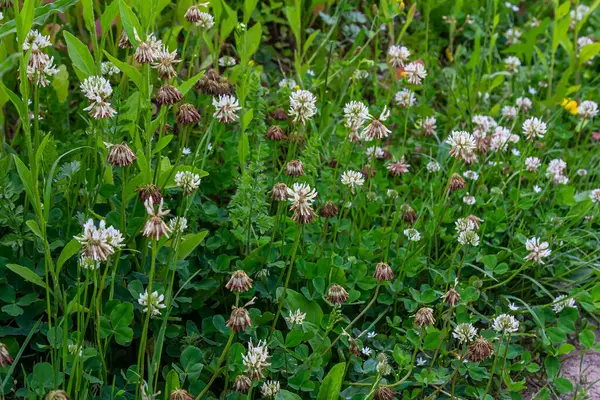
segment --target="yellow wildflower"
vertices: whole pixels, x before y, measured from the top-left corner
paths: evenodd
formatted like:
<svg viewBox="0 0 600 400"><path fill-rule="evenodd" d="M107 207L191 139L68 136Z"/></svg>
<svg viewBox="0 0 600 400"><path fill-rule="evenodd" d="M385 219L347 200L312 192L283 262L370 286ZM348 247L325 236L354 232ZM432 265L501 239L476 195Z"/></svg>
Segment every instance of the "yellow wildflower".
<svg viewBox="0 0 600 400"><path fill-rule="evenodd" d="M576 101L569 98L562 99L561 106L572 115L577 115L578 113L578 105Z"/></svg>

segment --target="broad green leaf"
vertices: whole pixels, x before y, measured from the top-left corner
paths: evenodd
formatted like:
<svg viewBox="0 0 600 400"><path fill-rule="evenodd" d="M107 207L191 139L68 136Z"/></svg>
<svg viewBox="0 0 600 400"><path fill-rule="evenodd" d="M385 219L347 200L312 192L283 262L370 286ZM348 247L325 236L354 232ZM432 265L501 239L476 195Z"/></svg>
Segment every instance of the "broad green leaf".
<svg viewBox="0 0 600 400"><path fill-rule="evenodd" d="M335 365L329 372L324 379L318 393L317 400L338 400L340 396L340 392L345 369L345 363L342 362Z"/></svg>
<svg viewBox="0 0 600 400"><path fill-rule="evenodd" d="M39 239L43 239L43 236L37 221L33 220L29 220L25 222L27 223L26 224L31 230Z"/></svg>
<svg viewBox="0 0 600 400"><path fill-rule="evenodd" d="M58 258L56 266L57 274L58 275L62 267L65 263L67 261L76 254L78 253L82 246L77 239L71 239L63 249L60 254Z"/></svg>
<svg viewBox="0 0 600 400"><path fill-rule="evenodd" d="M110 314L110 318L111 324L114 329L121 327L125 327L130 325L133 320L134 316L133 305L130 303L121 303L114 307Z"/></svg>
<svg viewBox="0 0 600 400"><path fill-rule="evenodd" d="M100 23L102 31L102 36L106 35L110 29L111 26L116 17L119 12L119 4L120 0L113 0L111 4L107 7L105 9L101 16Z"/></svg>
<svg viewBox="0 0 600 400"><path fill-rule="evenodd" d="M251 17L253 12L257 6L258 0L245 0L244 3L243 24L247 24Z"/></svg>
<svg viewBox="0 0 600 400"><path fill-rule="evenodd" d="M75 68L79 70L86 77L88 77L96 74L96 70L94 60L87 47L76 37L66 30L63 33L68 50L69 56Z"/></svg>
<svg viewBox="0 0 600 400"><path fill-rule="evenodd" d="M10 270L29 282L41 287L47 290L49 290L46 284L41 277L34 273L31 269L15 264L7 264L7 266Z"/></svg>
<svg viewBox="0 0 600 400"><path fill-rule="evenodd" d="M139 43L135 37L134 31L141 35L142 30L141 25L138 19L129 6L125 2L124 0L119 0L119 7L122 24L123 24L123 28L126 32L127 36L135 49Z"/></svg>
<svg viewBox="0 0 600 400"><path fill-rule="evenodd" d="M181 94L185 96L204 75L204 71L200 72L184 82L178 87L178 89L181 93Z"/></svg>
<svg viewBox="0 0 600 400"><path fill-rule="evenodd" d="M208 230L204 230L198 233L184 235L180 240L178 251L178 255L179 259L184 259L188 257L191 253L202 241L206 236L208 234Z"/></svg>

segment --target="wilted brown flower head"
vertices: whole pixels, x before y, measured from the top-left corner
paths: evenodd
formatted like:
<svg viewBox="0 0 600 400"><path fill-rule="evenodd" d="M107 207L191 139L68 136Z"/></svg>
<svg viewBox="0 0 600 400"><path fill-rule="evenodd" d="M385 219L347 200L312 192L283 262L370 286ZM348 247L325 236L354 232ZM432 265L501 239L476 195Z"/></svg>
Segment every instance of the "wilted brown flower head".
<svg viewBox="0 0 600 400"><path fill-rule="evenodd" d="M271 191L271 195L274 201L283 201L287 200L288 194L287 195L288 188L286 184L282 183L278 183L273 186L273 187Z"/></svg>
<svg viewBox="0 0 600 400"><path fill-rule="evenodd" d="M228 79L219 75L218 73L211 69L200 79L196 85L196 88L208 95L215 96L230 94L233 92L233 88L231 84Z"/></svg>
<svg viewBox="0 0 600 400"><path fill-rule="evenodd" d="M455 307L458 303L460 300L460 296L458 292L454 289L449 289L442 297L449 306Z"/></svg>
<svg viewBox="0 0 600 400"><path fill-rule="evenodd" d="M116 166L121 167L131 165L137 157L128 146L127 144L123 143L124 144L109 145L110 151L108 155L108 161L112 166Z"/></svg>
<svg viewBox="0 0 600 400"><path fill-rule="evenodd" d="M304 175L304 167L303 163L299 160L291 160L286 166L286 175L290 176L297 177Z"/></svg>
<svg viewBox="0 0 600 400"><path fill-rule="evenodd" d="M414 316L414 323L418 328L422 328L431 325L435 324L435 319L433 315L433 309L426 307L421 307Z"/></svg>
<svg viewBox="0 0 600 400"><path fill-rule="evenodd" d="M329 289L327 296L327 300L334 304L339 304L345 302L349 296L347 292L342 286L335 284L334 283Z"/></svg>
<svg viewBox="0 0 600 400"><path fill-rule="evenodd" d="M388 263L381 262L376 264L376 270L374 276L378 281L388 281L393 279L394 275L392 270Z"/></svg>
<svg viewBox="0 0 600 400"><path fill-rule="evenodd" d="M284 109L280 108L278 108L271 113L272 118L276 120L280 120L282 121L287 120L288 116Z"/></svg>
<svg viewBox="0 0 600 400"><path fill-rule="evenodd" d="M133 48L133 46L129 39L125 30L124 29L121 33L118 44L118 47L122 49L129 49Z"/></svg>
<svg viewBox="0 0 600 400"><path fill-rule="evenodd" d="M319 216L326 218L331 218L335 216L337 216L338 212L339 211L337 206L330 200L329 200L322 206L319 212Z"/></svg>
<svg viewBox="0 0 600 400"><path fill-rule="evenodd" d="M232 311L229 319L226 324L229 327L235 332L243 331L249 326L251 326L251 320L248 312L246 307L255 303L253 298L251 301L247 303L242 307L232 306Z"/></svg>
<svg viewBox="0 0 600 400"><path fill-rule="evenodd" d="M154 204L158 203L163 199L162 194L160 190L156 185L152 184L148 184L146 185L140 186L136 188L136 192L138 192L139 199L142 203L146 203L147 200L151 198Z"/></svg>
<svg viewBox="0 0 600 400"><path fill-rule="evenodd" d="M0 367L4 367L5 365L9 365L13 363L14 359L13 358L10 354L8 350L8 348L4 343L0 343Z"/></svg>
<svg viewBox="0 0 600 400"><path fill-rule="evenodd" d="M176 120L178 124L188 125L189 124L194 124L200 121L201 117L197 110L192 104L187 103L180 105Z"/></svg>
<svg viewBox="0 0 600 400"><path fill-rule="evenodd" d="M482 154L486 154L489 150L491 137L489 136L483 136L475 135L476 143L476 150Z"/></svg>
<svg viewBox="0 0 600 400"><path fill-rule="evenodd" d="M360 350L357 341L351 337L349 337L349 351L353 354L357 356L360 356Z"/></svg>
<svg viewBox="0 0 600 400"><path fill-rule="evenodd" d="M230 279L226 285L226 288L233 292L245 292L251 289L253 281L243 270L235 270L232 274Z"/></svg>
<svg viewBox="0 0 600 400"><path fill-rule="evenodd" d="M403 212L402 216L404 221L410 224L414 224L416 221L418 217L416 213L413 208L407 205L405 206L407 207L403 207L402 212Z"/></svg>
<svg viewBox="0 0 600 400"><path fill-rule="evenodd" d="M269 140L278 141L282 140L284 137L284 133L282 128L278 125L271 125L267 130L265 135Z"/></svg>
<svg viewBox="0 0 600 400"><path fill-rule="evenodd" d="M192 400L195 398L189 393L183 389L176 389L172 391L171 392L169 396L169 400Z"/></svg>
<svg viewBox="0 0 600 400"><path fill-rule="evenodd" d="M475 362L479 362L492 355L494 350L492 344L488 340L481 336L469 345L466 356L468 361Z"/></svg>
<svg viewBox="0 0 600 400"><path fill-rule="evenodd" d="M185 19L190 22L193 23L200 21L202 17L202 13L198 6L197 5L193 5L189 7L184 15Z"/></svg>
<svg viewBox="0 0 600 400"><path fill-rule="evenodd" d="M466 186L465 180L459 175L459 174L455 173L451 176L448 188L451 191L461 190L465 188Z"/></svg>
<svg viewBox="0 0 600 400"><path fill-rule="evenodd" d="M375 400L393 400L395 395L395 392L391 389L387 387L381 386L379 386L374 396Z"/></svg>
<svg viewBox="0 0 600 400"><path fill-rule="evenodd" d="M233 390L239 393L248 393L249 390L252 384L252 382L250 378L245 375L239 375L235 378L233 386Z"/></svg>
<svg viewBox="0 0 600 400"><path fill-rule="evenodd" d="M156 100L159 105L171 105L175 104L180 101L183 97L180 91L176 88L168 84L164 84L159 90L157 95Z"/></svg>
<svg viewBox="0 0 600 400"><path fill-rule="evenodd" d="M364 165L361 171L362 175L367 179L374 177L376 174L376 170L371 164L367 164L365 165Z"/></svg>
<svg viewBox="0 0 600 400"><path fill-rule="evenodd" d="M70 399L66 392L62 390L55 390L48 392L48 393L45 398L45 400L70 400Z"/></svg>

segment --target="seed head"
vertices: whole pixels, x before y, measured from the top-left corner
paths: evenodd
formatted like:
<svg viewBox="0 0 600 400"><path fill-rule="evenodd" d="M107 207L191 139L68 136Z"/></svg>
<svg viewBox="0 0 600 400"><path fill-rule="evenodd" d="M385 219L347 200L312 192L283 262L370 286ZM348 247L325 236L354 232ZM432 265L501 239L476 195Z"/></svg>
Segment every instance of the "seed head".
<svg viewBox="0 0 600 400"><path fill-rule="evenodd" d="M137 157L128 146L127 144L123 143L124 144L109 145L110 151L108 157L108 161L112 166L116 166L121 167L131 165Z"/></svg>
<svg viewBox="0 0 600 400"><path fill-rule="evenodd" d="M460 300L460 296L458 292L454 289L449 289L442 297L446 303L452 307L456 306Z"/></svg>
<svg viewBox="0 0 600 400"><path fill-rule="evenodd" d="M419 328L430 326L435 324L435 319L433 313L433 309L426 307L421 307L414 316L414 324Z"/></svg>
<svg viewBox="0 0 600 400"><path fill-rule="evenodd" d="M180 91L176 88L168 84L164 84L159 90L157 95L156 100L159 105L173 105L180 101L183 97Z"/></svg>
<svg viewBox="0 0 600 400"><path fill-rule="evenodd" d="M394 275L392 269L388 264L384 262L381 262L376 264L376 270L374 274L375 279L379 281L389 281L393 279Z"/></svg>
<svg viewBox="0 0 600 400"><path fill-rule="evenodd" d="M233 390L239 393L248 393L249 390L252 384L252 382L250 378L249 378L245 375L241 374L241 375L236 376L233 386Z"/></svg>
<svg viewBox="0 0 600 400"><path fill-rule="evenodd" d="M201 117L199 113L193 105L188 103L180 105L176 120L177 124L188 125L195 124L200 121Z"/></svg>
<svg viewBox="0 0 600 400"><path fill-rule="evenodd" d="M245 292L251 289L253 281L243 270L235 270L232 274L230 279L226 285L226 288L233 292Z"/></svg>
<svg viewBox="0 0 600 400"><path fill-rule="evenodd" d="M267 139L275 141L279 141L283 139L284 137L284 133L282 128L278 125L271 125L267 130L265 135Z"/></svg>
<svg viewBox="0 0 600 400"><path fill-rule="evenodd" d="M319 215L324 218L331 218L337 216L338 212L338 208L333 201L329 200L322 206L319 212Z"/></svg>
<svg viewBox="0 0 600 400"><path fill-rule="evenodd" d="M171 392L169 396L169 400L192 400L195 398L189 393L183 389L176 389L172 391Z"/></svg>
<svg viewBox="0 0 600 400"><path fill-rule="evenodd" d="M468 346L466 357L471 362L480 362L491 356L493 353L493 347L490 342L486 339L484 337L480 336L473 342Z"/></svg>
<svg viewBox="0 0 600 400"><path fill-rule="evenodd" d="M299 160L291 160L286 166L286 175L294 177L298 177L304 175L304 167L303 163Z"/></svg>
<svg viewBox="0 0 600 400"><path fill-rule="evenodd" d="M342 287L340 285L334 284L329 289L328 293L327 298L331 303L336 304L340 304L346 301L349 295L348 294L346 290Z"/></svg>

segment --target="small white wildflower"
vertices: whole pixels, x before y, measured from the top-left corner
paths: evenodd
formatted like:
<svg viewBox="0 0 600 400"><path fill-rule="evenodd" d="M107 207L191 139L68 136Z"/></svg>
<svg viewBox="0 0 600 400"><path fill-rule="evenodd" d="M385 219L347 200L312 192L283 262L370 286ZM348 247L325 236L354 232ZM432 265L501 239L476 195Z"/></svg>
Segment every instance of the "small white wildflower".
<svg viewBox="0 0 600 400"><path fill-rule="evenodd" d="M598 104L593 101L588 100L581 102L581 103L578 107L578 115L583 118L588 119L594 118L598 113Z"/></svg>
<svg viewBox="0 0 600 400"><path fill-rule="evenodd" d="M461 323L456 326L453 331L452 336L456 339L461 343L468 343L474 340L477 335L477 330L472 324L468 323Z"/></svg>
<svg viewBox="0 0 600 400"><path fill-rule="evenodd" d="M518 331L520 325L518 320L514 316L506 314L501 314L493 320L492 325L492 329L501 334L512 333Z"/></svg>
<svg viewBox="0 0 600 400"><path fill-rule="evenodd" d="M515 303L510 302L509 301L508 306L511 311L518 311L519 309L519 307L514 304Z"/></svg>
<svg viewBox="0 0 600 400"><path fill-rule="evenodd" d="M192 152L190 148L186 147L185 146L182 150L182 155L190 155Z"/></svg>
<svg viewBox="0 0 600 400"><path fill-rule="evenodd" d="M441 167L439 163L435 161L431 161L427 164L426 168L428 172L437 172L441 170Z"/></svg>
<svg viewBox="0 0 600 400"><path fill-rule="evenodd" d="M479 174L475 171L472 171L468 170L470 171L465 171L463 174L464 177L471 180L476 180L479 178Z"/></svg>
<svg viewBox="0 0 600 400"><path fill-rule="evenodd" d="M543 190L542 189L540 186L536 185L534 185L533 189L535 193L539 193Z"/></svg>
<svg viewBox="0 0 600 400"><path fill-rule="evenodd" d="M293 89L297 86L295 85L297 85L295 80L291 78L284 78L279 81L279 87Z"/></svg>
<svg viewBox="0 0 600 400"><path fill-rule="evenodd" d="M408 240L413 241L419 241L421 239L421 235L416 229L412 228L409 228L404 230L404 235L407 236Z"/></svg>
<svg viewBox="0 0 600 400"><path fill-rule="evenodd" d="M312 118L317 113L316 102L316 97L310 92L306 90L296 90L290 94L290 102L289 115L294 116L293 122L303 124Z"/></svg>
<svg viewBox="0 0 600 400"><path fill-rule="evenodd" d="M591 191L589 195L590 198L593 203L597 203L600 202L600 188L596 188Z"/></svg>
<svg viewBox="0 0 600 400"><path fill-rule="evenodd" d="M577 171L577 175L582 176L586 176L588 173L589 172L585 169L578 169Z"/></svg>
<svg viewBox="0 0 600 400"><path fill-rule="evenodd" d="M119 74L121 72L120 71L113 63L109 61L106 61L101 63L101 74L110 76Z"/></svg>
<svg viewBox="0 0 600 400"><path fill-rule="evenodd" d="M504 61L505 67L508 72L513 73L514 73L518 72L518 68L522 65L520 61L517 57L513 56L508 56Z"/></svg>
<svg viewBox="0 0 600 400"><path fill-rule="evenodd" d="M183 233L187 227L187 219L184 217L173 217L169 222L169 227L172 232L178 232Z"/></svg>
<svg viewBox="0 0 600 400"><path fill-rule="evenodd" d="M537 138L542 139L547 131L547 127L546 124L536 117L533 117L528 119L523 123L522 127L522 131L525 137L526 137L530 140L534 140Z"/></svg>
<svg viewBox="0 0 600 400"><path fill-rule="evenodd" d="M83 110L89 111L91 116L96 119L107 118L114 116L117 112L112 108L108 99L112 92L112 87L106 78L99 76L89 76L80 86L85 97L90 101L90 105Z"/></svg>
<svg viewBox="0 0 600 400"><path fill-rule="evenodd" d="M463 197L463 202L468 205L472 205L475 204L476 200L474 196L467 195Z"/></svg>
<svg viewBox="0 0 600 400"><path fill-rule="evenodd" d="M363 347L361 350L362 353L366 356L370 356L372 353L372 349L368 347Z"/></svg>
<svg viewBox="0 0 600 400"><path fill-rule="evenodd" d="M525 165L527 170L531 172L537 172L539 167L541 166L541 160L537 157L527 157L525 161Z"/></svg>
<svg viewBox="0 0 600 400"><path fill-rule="evenodd" d="M280 383L277 381L269 380L264 382L261 388L261 394L265 397L270 398L268 399L273 399L276 397L280 390Z"/></svg>
<svg viewBox="0 0 600 400"><path fill-rule="evenodd" d="M396 93L394 97L394 100L397 105L403 108L405 108L413 106L416 102L416 98L414 92L408 89L402 89L402 90Z"/></svg>
<svg viewBox="0 0 600 400"><path fill-rule="evenodd" d="M424 357L418 356L416 360L416 365L420 367L426 365L427 361L423 358Z"/></svg>
<svg viewBox="0 0 600 400"><path fill-rule="evenodd" d="M174 179L177 186L183 189L184 193L189 195L196 190L199 186L201 182L200 176L189 171L181 171L176 174Z"/></svg>
<svg viewBox="0 0 600 400"><path fill-rule="evenodd" d="M526 249L530 252L526 257L526 260L530 260L537 264L544 264L543 259L548 257L551 253L548 242L541 242L540 238L535 237L527 239L525 245Z"/></svg>
<svg viewBox="0 0 600 400"><path fill-rule="evenodd" d="M516 117L518 111L516 107L510 106L504 106L501 111L502 113L503 118L507 119L508 120L514 120Z"/></svg>
<svg viewBox="0 0 600 400"><path fill-rule="evenodd" d="M295 325L302 325L306 317L306 313L301 312L300 309L299 309L294 312L290 312L290 315L286 319L290 324Z"/></svg>
<svg viewBox="0 0 600 400"><path fill-rule="evenodd" d="M156 317L162 315L160 310L166 308L166 305L163 304L164 299L164 295L160 294L156 291L154 291L149 295L146 288L146 291L139 295L138 302L143 307L143 311L147 313L149 309L152 317Z"/></svg>
<svg viewBox="0 0 600 400"><path fill-rule="evenodd" d="M569 299L567 295L561 295L557 297L556 297L553 302L552 308L555 313L559 313L565 309L566 308L576 308L576 304L574 299L570 297Z"/></svg>
<svg viewBox="0 0 600 400"><path fill-rule="evenodd" d="M392 67L399 67L404 66L410 56L410 51L404 46L398 46L392 45L388 50L388 56Z"/></svg>
<svg viewBox="0 0 600 400"><path fill-rule="evenodd" d="M423 62L416 61L412 62L405 67L405 72L409 83L417 85L421 84L423 79L425 79L427 75L427 72L422 63Z"/></svg>
<svg viewBox="0 0 600 400"><path fill-rule="evenodd" d="M355 188L363 185L365 180L361 172L357 171L348 170L343 173L341 177L341 182L345 185L350 187L351 193L355 194Z"/></svg>
<svg viewBox="0 0 600 400"><path fill-rule="evenodd" d="M376 337L377 335L377 333L373 331L367 333L367 337L368 339L372 339Z"/></svg>
<svg viewBox="0 0 600 400"><path fill-rule="evenodd" d="M519 109L526 113L530 110L532 106L532 102L529 98L525 97L520 97L516 99L516 104Z"/></svg>
<svg viewBox="0 0 600 400"><path fill-rule="evenodd" d="M241 106L239 104L238 99L231 95L225 94L227 95L219 95L218 99L215 97L213 98L212 103L215 108L215 112L213 113L213 117L217 119L218 121L223 123L230 124L234 122L238 119L237 111L241 110Z"/></svg>
<svg viewBox="0 0 600 400"><path fill-rule="evenodd" d="M235 66L237 63L236 59L230 56L224 56L220 58L219 59L219 65L225 67Z"/></svg>
<svg viewBox="0 0 600 400"><path fill-rule="evenodd" d="M472 231L464 231L459 233L458 238L458 242L462 245L478 246L480 240L479 236L476 232Z"/></svg>

